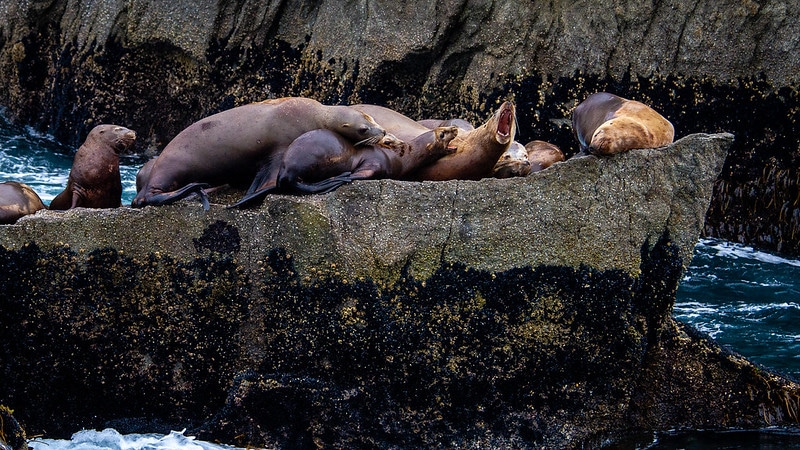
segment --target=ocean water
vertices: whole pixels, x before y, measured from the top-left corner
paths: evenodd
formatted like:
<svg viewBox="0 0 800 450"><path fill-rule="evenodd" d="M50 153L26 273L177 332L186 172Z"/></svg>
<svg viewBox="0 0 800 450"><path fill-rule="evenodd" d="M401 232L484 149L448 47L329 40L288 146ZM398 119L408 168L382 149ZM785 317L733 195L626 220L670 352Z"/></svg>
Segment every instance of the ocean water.
<svg viewBox="0 0 800 450"><path fill-rule="evenodd" d="M678 290L674 313L676 318L692 325L715 338L719 343L757 363L796 379L800 379L800 260L784 258L749 247L718 240L704 239L695 247L695 256ZM64 147L48 136L9 124L0 111L0 181L13 180L29 184L47 204L65 187L76 148ZM800 433L781 430L764 430L760 432L717 432L665 433L644 437L619 448L660 450L665 449L761 449L800 449ZM30 444L35 450L92 450L97 449L130 450L148 449L159 450L217 450L230 448L196 440L179 432L163 435L121 435L113 430L78 430L71 440L34 439ZM143 161L133 157L122 157L120 166L123 186L123 205L129 205L135 193L135 175Z"/></svg>
<svg viewBox="0 0 800 450"><path fill-rule="evenodd" d="M678 290L674 312L676 318L692 325L711 336L723 345L755 362L794 378L800 381L800 260L785 258L746 246L713 239L704 239L696 246L694 258Z"/></svg>

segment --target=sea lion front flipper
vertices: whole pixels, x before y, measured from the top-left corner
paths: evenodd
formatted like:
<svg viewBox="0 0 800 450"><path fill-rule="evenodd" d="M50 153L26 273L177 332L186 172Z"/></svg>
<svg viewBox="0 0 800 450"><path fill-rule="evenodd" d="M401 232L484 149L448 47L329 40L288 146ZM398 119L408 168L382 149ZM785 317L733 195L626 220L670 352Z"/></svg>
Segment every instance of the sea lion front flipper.
<svg viewBox="0 0 800 450"><path fill-rule="evenodd" d="M82 189L80 189L78 185L73 186L71 204L70 209L82 206L82 202L83 198Z"/></svg>

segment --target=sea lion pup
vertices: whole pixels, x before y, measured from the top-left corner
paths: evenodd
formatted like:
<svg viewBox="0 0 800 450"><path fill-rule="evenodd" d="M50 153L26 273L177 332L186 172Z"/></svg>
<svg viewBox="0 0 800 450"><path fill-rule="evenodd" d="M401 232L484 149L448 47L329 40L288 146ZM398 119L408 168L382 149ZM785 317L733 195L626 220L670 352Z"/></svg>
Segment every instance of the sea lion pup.
<svg viewBox="0 0 800 450"><path fill-rule="evenodd" d="M26 215L32 214L39 210L46 208L40 198L32 188L25 184L13 181L0 182L0 224L13 224L20 218Z"/></svg>
<svg viewBox="0 0 800 450"><path fill-rule="evenodd" d="M557 162L561 162L565 160L565 155L557 146L548 142L539 140L534 140L525 145L528 160L530 164L530 173L534 173L545 169Z"/></svg>
<svg viewBox="0 0 800 450"><path fill-rule="evenodd" d="M121 152L129 148L135 140L136 136L135 132L122 126L103 124L93 128L84 142L76 152L70 172L66 188L54 198L50 204L50 210L65 210L77 207L96 208L115 208L121 206L121 200L122 188L119 167L119 156Z"/></svg>
<svg viewBox="0 0 800 450"><path fill-rule="evenodd" d="M239 106L199 120L182 131L165 147L152 166L148 180L133 200L132 206L161 205L175 202L195 192L204 196L202 189L227 184L237 186L252 181L248 194L275 182L283 153L298 136L315 129L327 129L338 133L356 145L377 142L386 132L367 115L346 106L326 106L310 98L290 97Z"/></svg>
<svg viewBox="0 0 800 450"><path fill-rule="evenodd" d="M531 171L531 165L528 159L528 153L525 147L517 141L513 141L505 152L500 157L492 170L492 176L496 178L500 178L523 177L528 175Z"/></svg>
<svg viewBox="0 0 800 450"><path fill-rule="evenodd" d="M313 130L303 134L292 143L284 154L276 185L249 194L228 208L243 206L276 189L285 192L297 192L313 194L329 192L353 180L392 178L396 179L422 165L428 164L455 150L448 148L448 143L458 134L458 128L454 126L437 128L422 134L409 143L401 141L388 132L381 141L374 145L357 148L337 133L326 130Z"/></svg>
<svg viewBox="0 0 800 450"><path fill-rule="evenodd" d="M672 143L674 138L674 127L670 122L650 107L640 102L626 99L606 92L600 92L590 96L576 107L572 119L573 132L580 144L581 151L599 155L611 155L638 148L656 148Z"/></svg>

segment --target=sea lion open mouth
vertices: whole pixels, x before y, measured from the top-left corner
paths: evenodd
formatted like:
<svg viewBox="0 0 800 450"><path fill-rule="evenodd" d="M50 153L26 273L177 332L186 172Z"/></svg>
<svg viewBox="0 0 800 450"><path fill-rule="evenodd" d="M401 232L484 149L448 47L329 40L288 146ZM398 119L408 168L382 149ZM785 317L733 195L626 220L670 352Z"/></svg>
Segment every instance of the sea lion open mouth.
<svg viewBox="0 0 800 450"><path fill-rule="evenodd" d="M512 140L512 133L514 129L515 118L514 115L514 108L512 103L507 101L500 108L497 120L497 128L496 133L498 142L502 143L506 143Z"/></svg>

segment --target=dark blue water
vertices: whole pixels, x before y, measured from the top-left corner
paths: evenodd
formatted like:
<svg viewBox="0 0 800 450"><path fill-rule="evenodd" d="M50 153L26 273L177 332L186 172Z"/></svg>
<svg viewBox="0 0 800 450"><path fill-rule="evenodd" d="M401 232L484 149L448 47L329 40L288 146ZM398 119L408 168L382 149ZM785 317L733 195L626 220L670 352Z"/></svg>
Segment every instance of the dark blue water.
<svg viewBox="0 0 800 450"><path fill-rule="evenodd" d="M718 342L760 364L800 380L800 260L785 258L745 246L717 240L703 240L695 247L695 256L678 290L674 314L678 319L691 324L715 338Z"/></svg>
<svg viewBox="0 0 800 450"><path fill-rule="evenodd" d="M677 319L691 324L710 335L723 345L769 368L800 380L800 261L783 258L748 247L715 240L703 240L696 246L694 259L678 291L674 314ZM12 180L27 183L41 196L46 205L65 187L75 149L62 146L49 137L25 128L11 126L0 113L0 181ZM711 433L664 433L639 439L623 448L662 449L800 449L800 434L774 430L765 432ZM123 157L121 163L124 205L129 205L135 193L135 175L142 160ZM100 446L104 438L82 436ZM66 446L86 448L68 440ZM177 445L181 450L192 449L193 445ZM44 447L58 448L54 442L48 441ZM128 448L122 439L115 448Z"/></svg>

